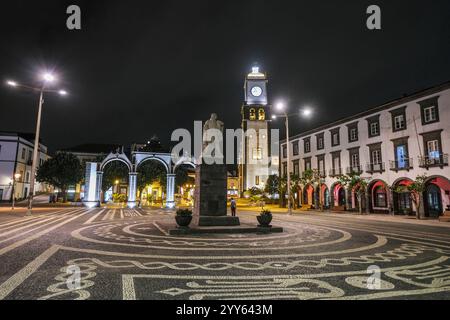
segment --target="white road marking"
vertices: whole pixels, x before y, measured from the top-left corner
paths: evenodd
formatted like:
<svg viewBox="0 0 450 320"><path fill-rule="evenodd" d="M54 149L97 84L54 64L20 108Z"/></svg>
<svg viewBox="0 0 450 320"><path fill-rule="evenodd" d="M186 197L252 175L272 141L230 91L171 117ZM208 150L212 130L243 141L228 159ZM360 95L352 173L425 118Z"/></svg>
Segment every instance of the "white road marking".
<svg viewBox="0 0 450 320"><path fill-rule="evenodd" d="M21 217L23 218L14 219L5 223L0 224L0 229L8 229L12 225L16 226L30 221L31 220L42 219L47 218L61 212L68 211L68 209L62 209L64 210L60 210L53 212L50 213L52 214L45 214L29 216Z"/></svg>
<svg viewBox="0 0 450 320"><path fill-rule="evenodd" d="M108 219L109 219L110 213L111 215L112 210L108 210L108 213L107 211L102 219L102 221L104 221Z"/></svg>
<svg viewBox="0 0 450 320"><path fill-rule="evenodd" d="M120 213L120 219L124 219L124 212L121 208Z"/></svg>
<svg viewBox="0 0 450 320"><path fill-rule="evenodd" d="M406 231L409 233L404 233L405 231L401 234L393 232L389 232L389 228L385 228L372 226L363 226L365 225L346 223L348 224L333 221L333 225L341 227L347 229L354 230L371 233L371 234L378 233L389 236L389 238L394 239L401 239L397 237L402 237L402 241L408 241L418 243L425 243L411 240L407 238L413 238L415 239L420 238L424 238L420 236L413 233L415 232ZM302 221L309 224L323 227L328 225L331 223L322 220L307 218ZM433 239L427 236L427 241L439 242L448 243L448 241L444 241ZM450 246L441 245L432 243L433 245L447 248ZM295 221L280 219L282 221L296 222Z"/></svg>
<svg viewBox="0 0 450 320"><path fill-rule="evenodd" d="M153 222L153 224L158 230L164 234L164 235L169 236L169 233L165 231L162 227L157 224L157 222Z"/></svg>
<svg viewBox="0 0 450 320"><path fill-rule="evenodd" d="M32 274L37 271L37 269L43 265L50 257L61 248L57 245L53 245L32 261L18 272L12 276L6 281L0 285L0 300L2 300L6 297L15 289L20 285Z"/></svg>
<svg viewBox="0 0 450 320"><path fill-rule="evenodd" d="M40 219L37 221L26 221L29 222L33 222L24 225L20 227L17 227L11 230L1 233L0 232L0 237L2 237L8 235L12 233L16 233L18 231L40 224L42 224L48 221L56 220L59 218L57 217L48 217L44 219ZM63 216L62 214L61 217Z"/></svg>
<svg viewBox="0 0 450 320"><path fill-rule="evenodd" d="M123 291L123 300L136 300L134 281L133 276L127 275L122 275Z"/></svg>
<svg viewBox="0 0 450 320"><path fill-rule="evenodd" d="M41 231L34 234L33 235L23 239L1 249L0 250L0 256L23 245L40 237L66 224L88 213L91 210L89 210L85 211L77 212L77 214L59 223Z"/></svg>
<svg viewBox="0 0 450 320"><path fill-rule="evenodd" d="M105 209L103 209L93 216L88 220L82 224L89 224L93 222L97 217L105 211L107 210Z"/></svg>
<svg viewBox="0 0 450 320"><path fill-rule="evenodd" d="M79 209L72 212L70 212L63 214L58 217L53 217L43 225L33 228L28 229L24 232L18 233L11 237L4 239L0 240L0 244L22 236L26 234L30 233L34 231L50 225L56 222L63 220L69 216L70 216L79 211ZM17 230L12 230L13 232ZM23 229L25 228L21 228L19 229Z"/></svg>

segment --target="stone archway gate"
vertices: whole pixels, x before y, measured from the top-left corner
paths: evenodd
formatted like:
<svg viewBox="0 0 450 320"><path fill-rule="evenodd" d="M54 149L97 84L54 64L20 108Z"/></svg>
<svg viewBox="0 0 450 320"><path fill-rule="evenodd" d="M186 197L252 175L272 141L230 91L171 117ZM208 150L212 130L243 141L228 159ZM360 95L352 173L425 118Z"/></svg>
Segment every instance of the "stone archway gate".
<svg viewBox="0 0 450 320"><path fill-rule="evenodd" d="M127 167L129 171L128 201L127 204L130 209L136 207L137 175L137 167L147 161L158 161L165 167L167 174L166 197L166 207L171 208L175 207L175 171L178 166L185 164L191 165L195 168L196 164L194 159L190 157L183 157L173 164L171 153L139 152L132 152L132 161L122 152L111 152L102 162L86 162L85 185L85 197L83 202L86 207L95 207L100 205L103 174L104 167L114 161L118 161L124 163Z"/></svg>

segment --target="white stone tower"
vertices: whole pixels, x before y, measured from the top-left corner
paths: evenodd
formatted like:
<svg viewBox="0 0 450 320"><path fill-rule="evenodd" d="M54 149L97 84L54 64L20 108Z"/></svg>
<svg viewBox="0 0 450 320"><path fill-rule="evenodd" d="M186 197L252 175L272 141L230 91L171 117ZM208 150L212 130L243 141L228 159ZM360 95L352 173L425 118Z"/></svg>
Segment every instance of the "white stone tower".
<svg viewBox="0 0 450 320"><path fill-rule="evenodd" d="M241 109L242 121L241 126L245 133L242 143L242 149L240 154L239 175L241 192L255 187L263 189L269 175L274 174L278 174L278 163L271 161L270 122L271 117L270 112L271 107L268 102L268 97L267 88L268 80L265 73L260 72L259 67L253 67L252 72L247 75L245 79L244 88L245 101Z"/></svg>

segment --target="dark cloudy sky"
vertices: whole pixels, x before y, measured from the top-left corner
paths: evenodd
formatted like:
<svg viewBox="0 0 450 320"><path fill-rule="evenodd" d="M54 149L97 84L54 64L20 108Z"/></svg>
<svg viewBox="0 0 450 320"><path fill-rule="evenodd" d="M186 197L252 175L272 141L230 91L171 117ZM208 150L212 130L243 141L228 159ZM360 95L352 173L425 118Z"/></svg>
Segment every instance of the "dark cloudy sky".
<svg viewBox="0 0 450 320"><path fill-rule="evenodd" d="M418 1L336 1L252 1L248 0L230 1L130 1L76 1L48 0L2 2L0 20L0 78L33 83L39 70L45 67L55 69L61 81L60 85L71 93L67 98L48 97L45 106L42 132L44 140L53 150L83 143L128 143L145 141L155 133L167 144L173 129L183 127L192 129L194 120L206 120L211 112L217 112L228 128L239 128L244 76L256 61L270 76L270 101L282 98L289 100L292 112L300 105L309 104L316 109L315 117L308 122L292 119L293 133L349 115L411 92L450 80L450 0ZM2 86L0 90L0 130L29 132L34 130L37 99L35 95ZM382 30L374 32L366 29L366 7L376 3L382 8ZM66 6L77 3L82 9L82 31L66 30Z"/></svg>

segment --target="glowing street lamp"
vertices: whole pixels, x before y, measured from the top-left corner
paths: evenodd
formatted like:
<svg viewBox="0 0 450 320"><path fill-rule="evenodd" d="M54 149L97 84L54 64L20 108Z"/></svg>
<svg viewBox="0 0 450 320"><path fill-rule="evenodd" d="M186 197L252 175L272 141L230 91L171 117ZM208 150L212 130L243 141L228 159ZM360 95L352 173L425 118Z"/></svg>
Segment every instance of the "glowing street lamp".
<svg viewBox="0 0 450 320"><path fill-rule="evenodd" d="M282 114L272 115L272 119L276 120L279 117L285 117L286 138L287 150L286 148L287 154L287 182L288 204L288 214L290 215L292 214L291 193L290 182L291 184L290 174L291 170L290 168L291 164L290 155L289 127L289 117L295 114L287 114L286 110L286 106L283 102L279 102L275 104L275 109L281 112ZM300 110L300 115L304 117L310 117L312 114L312 110L307 107Z"/></svg>
<svg viewBox="0 0 450 320"><path fill-rule="evenodd" d="M310 117L312 114L312 110L308 107L304 108L302 111L301 109L301 114L305 117Z"/></svg>
<svg viewBox="0 0 450 320"><path fill-rule="evenodd" d="M10 80L5 83L10 86L15 87L17 86L17 83L14 81L10 81Z"/></svg>
<svg viewBox="0 0 450 320"><path fill-rule="evenodd" d="M10 80L7 81L6 84L12 87L19 87L37 92L39 93L39 100L37 120L33 154L31 173L30 187L28 197L28 206L27 215L31 215L32 211L34 192L35 182L35 178L37 166L40 135L41 118L42 112L42 107L44 103L44 93L56 93L62 95L67 95L67 92L64 90L51 90L47 88L47 85L56 81L56 77L52 73L48 72L43 72L40 77L42 82L40 87L36 87L20 84L14 81Z"/></svg>
<svg viewBox="0 0 450 320"><path fill-rule="evenodd" d="M55 77L53 74L47 72L43 74L42 77L43 80L48 83L54 82L56 78Z"/></svg>

